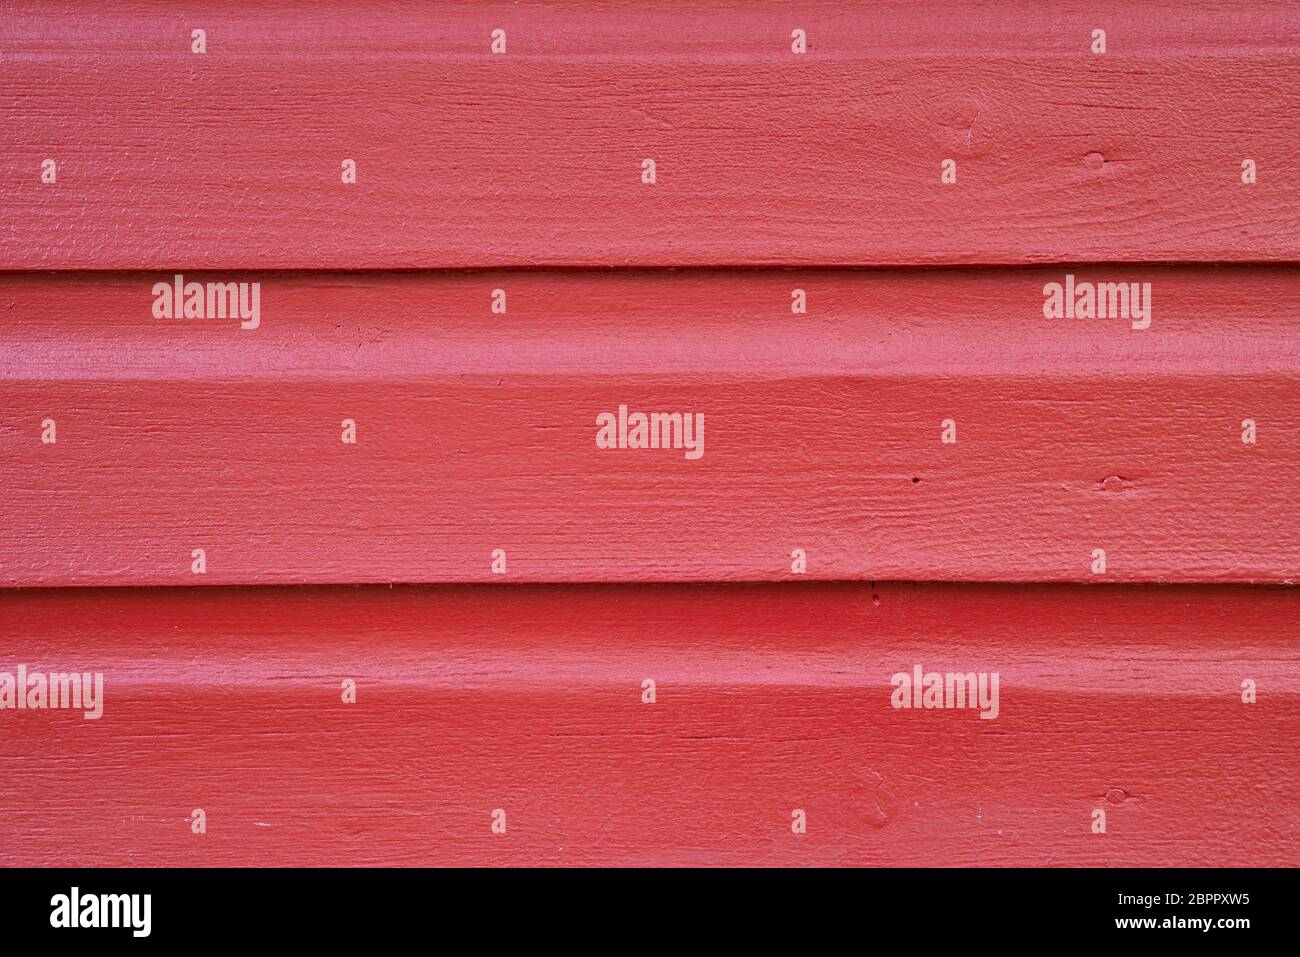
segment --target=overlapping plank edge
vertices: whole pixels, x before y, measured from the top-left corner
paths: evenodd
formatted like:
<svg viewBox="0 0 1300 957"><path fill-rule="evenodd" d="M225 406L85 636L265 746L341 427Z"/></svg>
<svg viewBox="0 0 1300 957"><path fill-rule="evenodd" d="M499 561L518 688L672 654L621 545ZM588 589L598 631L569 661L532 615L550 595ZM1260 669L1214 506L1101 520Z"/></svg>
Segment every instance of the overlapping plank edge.
<svg viewBox="0 0 1300 957"><path fill-rule="evenodd" d="M7 585L726 580L829 579L1293 582L1300 565L1294 510L1300 491L1300 267L1124 267L1068 270L578 272L186 274L180 285L239 280L257 319L155 318L177 282L172 274L0 275L0 488L0 581ZM1045 318L1053 284L1131 289L1144 318ZM640 435L664 447L635 449L636 414L674 414Z"/></svg>
<svg viewBox="0 0 1300 957"><path fill-rule="evenodd" d="M951 5L940 14L922 3L639 4L606 8L584 3L440 5L435 23L414 6L333 1L250 12L233 2L191 3L184 14L149 4L12 3L0 28L5 85L0 110L0 269L383 268L387 267L1008 264L1080 261L1294 261L1300 258L1300 14L1294 4L1098 3L1028 9L1019 2ZM1096 29L1106 30L1106 53L1093 53ZM794 53L794 30L805 33L807 52ZM941 179L948 160L956 182Z"/></svg>
<svg viewBox="0 0 1300 957"><path fill-rule="evenodd" d="M1295 742L1300 731L1300 594L1288 589L1223 586L989 586L809 584L791 585L32 590L0 594L0 672L102 674L99 718L51 708L6 712L0 759L0 865L95 865L707 863L1142 865L1294 865L1297 840ZM902 707L896 674L970 674L990 692L975 706ZM807 833L791 831L794 811L805 813ZM193 833L194 809L204 811L206 834ZM507 832L493 833L493 812L504 811ZM1097 810L1105 812L1106 833L1093 833Z"/></svg>

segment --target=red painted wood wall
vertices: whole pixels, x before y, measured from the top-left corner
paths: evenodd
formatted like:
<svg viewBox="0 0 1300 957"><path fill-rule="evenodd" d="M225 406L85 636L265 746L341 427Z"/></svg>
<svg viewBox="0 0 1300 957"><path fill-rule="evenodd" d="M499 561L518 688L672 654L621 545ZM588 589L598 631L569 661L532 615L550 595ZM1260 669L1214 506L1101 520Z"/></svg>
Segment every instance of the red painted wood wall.
<svg viewBox="0 0 1300 957"><path fill-rule="evenodd" d="M705 3L189 3L10 3L0 41L0 864L1293 865L1300 862L1300 528L1300 12L1295 3ZM619 410L703 414L703 451L599 447L597 416ZM900 707L895 675L922 672L998 675L998 708ZM102 715L17 703L22 672L103 674ZM258 285L256 315L172 316L156 289L177 283ZM1051 284L1144 289L1145 316L1052 315Z"/></svg>

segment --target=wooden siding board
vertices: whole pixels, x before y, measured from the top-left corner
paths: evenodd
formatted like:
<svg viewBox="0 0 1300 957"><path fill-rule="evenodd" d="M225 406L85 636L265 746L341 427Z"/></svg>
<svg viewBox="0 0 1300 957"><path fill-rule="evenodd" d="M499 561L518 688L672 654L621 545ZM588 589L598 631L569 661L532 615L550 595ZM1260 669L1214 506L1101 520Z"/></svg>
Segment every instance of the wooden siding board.
<svg viewBox="0 0 1300 957"><path fill-rule="evenodd" d="M444 268L497 266L878 265L1124 261L1297 261L1299 251L1300 15L1288 3L1240 9L1213 3L1057 5L1039 13L1008 3L957 5L940 17L917 5L831 3L729 7L699 3L601 8L569 2L527 8L449 5L432 25L417 10L333 2L249 12L232 3L195 4L186 15L128 4L112 19L88 4L20 6L0 30L6 80L0 144L0 269ZM508 29L507 54L488 52L493 23ZM190 53L190 28L209 29L208 53ZM790 53L790 30L810 30L809 53ZM57 183L42 184L39 164L48 157L60 164ZM1091 30L1108 28L1108 53L1090 53ZM956 185L939 182L943 159L959 163ZM344 158L358 162L357 184L339 181ZM1240 182L1244 159L1258 163L1259 183ZM640 182L645 157L657 161L656 185Z"/></svg>
<svg viewBox="0 0 1300 957"><path fill-rule="evenodd" d="M1228 587L878 585L831 585L35 590L0 593L0 666L104 671L104 717L90 722L71 712L9 712L0 754L0 863L8 865L488 864L1295 865L1297 857L1295 738L1300 731L1300 595L1290 590ZM1000 673L999 717L985 721L973 710L916 711L891 708L891 674L923 668ZM207 834L193 834L187 821L196 806L207 811ZM807 834L790 832L792 808L808 812ZM1243 678L1258 682L1258 704L1239 700ZM341 679L357 681L356 704L341 703ZM507 834L492 834L490 813L507 810ZM1090 832L1093 809L1107 810L1107 833ZM656 703L641 703L643 679L656 679Z"/></svg>
<svg viewBox="0 0 1300 957"><path fill-rule="evenodd" d="M507 551L506 581L774 580L791 577L791 550L805 549L813 579L1293 582L1300 564L1294 503L1300 494L1299 272L1289 267L1118 267L1081 273L1079 279L1150 282L1153 322L1145 331L1122 319L1044 319L1042 286L1062 278L1061 270L239 275L262 284L262 324L242 331L235 320L158 320L151 315L153 274L0 277L6 323L0 334L1 429L0 581L9 585L492 581L491 551ZM703 413L705 452L597 448L597 413L628 409ZM808 292L809 314L790 314L790 288ZM489 311L494 288L507 290L507 314ZM357 445L341 443L342 420L357 422ZM206 574L191 573L192 549L206 550ZM1106 574L1092 572L1093 548L1107 551ZM57 444L41 442L44 419L56 420ZM940 442L946 419L957 423L957 445ZM1256 444L1242 443L1243 420L1256 421Z"/></svg>

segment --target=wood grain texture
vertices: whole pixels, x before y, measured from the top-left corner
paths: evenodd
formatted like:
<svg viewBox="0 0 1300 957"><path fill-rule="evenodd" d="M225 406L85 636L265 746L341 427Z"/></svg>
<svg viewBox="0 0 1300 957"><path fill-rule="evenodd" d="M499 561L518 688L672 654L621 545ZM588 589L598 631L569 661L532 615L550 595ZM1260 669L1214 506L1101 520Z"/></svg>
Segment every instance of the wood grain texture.
<svg viewBox="0 0 1300 957"><path fill-rule="evenodd" d="M0 594L0 666L104 672L104 716L92 722L66 711L0 711L0 865L490 864L1293 865L1299 862L1300 596L1290 590L1229 587L810 585L216 589L38 590ZM972 710L901 711L890 706L891 675L920 663L925 669L1000 673L1000 716L984 721ZM207 834L194 835L187 821L196 806L207 813ZM341 703L341 679L357 681L356 704ZM807 812L807 834L791 833L792 809ZM1242 704L1241 681L1257 682L1258 702ZM490 813L506 810L507 833L493 835ZM1090 832L1094 809L1107 811L1107 833ZM641 703L643 679L656 680L656 703Z"/></svg>
<svg viewBox="0 0 1300 957"><path fill-rule="evenodd" d="M1300 270L1289 267L1126 268L1081 272L1079 279L1150 282L1153 322L1140 332L1123 319L1044 319L1042 287L1060 271L335 274L240 274L262 284L261 326L244 332L236 320L158 320L151 315L153 274L0 277L0 580L9 585L506 581L765 580L790 578L793 549L806 551L808 577L837 579L1293 582L1300 567L1295 503L1300 494ZM704 413L705 451L598 449L596 417L623 404L632 410ZM790 288L806 290L809 313L790 314ZM507 314L490 313L495 288L507 290ZM192 574L192 549L206 550L206 574ZM357 444L341 443L343 419L356 421ZM492 574L491 552L506 550L506 575ZM956 422L957 445L941 443L944 419ZM1107 551L1106 574L1093 574L1093 548ZM1256 421L1257 444L1242 444L1243 420ZM56 421L57 444L41 442L46 418Z"/></svg>
<svg viewBox="0 0 1300 957"><path fill-rule="evenodd" d="M10 3L0 29L0 269L68 269L921 264L1128 261L1294 261L1299 257L1300 15L1295 4L1070 2L949 4L816 2L793 7L779 3L441 4L436 8L342 0L305 4L191 3L183 13L146 3ZM958 162L957 184L939 182L944 159ZM807 30L808 53L790 52L794 28ZM507 30L507 53L490 53L490 33ZM1240 182L1244 159L1258 163L1258 183ZM358 163L357 183L341 183L342 160ZM207 53L190 52L195 28L207 30ZM1089 51L1096 28L1107 30L1107 53ZM640 182L645 158L658 163L654 186ZM40 181L44 159L57 161L57 182Z"/></svg>
<svg viewBox="0 0 1300 957"><path fill-rule="evenodd" d="M957 2L492 2L144 3L9 3L0 22L0 587L0 705L7 671L104 673L104 715L0 707L0 865L1300 865L1300 591L1300 532L1300 8L1295 3ZM891 676L913 670L999 674L999 713L891 708ZM597 415L620 409L704 415L704 452L598 448ZM1150 284L1151 322L1044 318L1044 284L1077 280ZM188 281L260 284L259 320L157 318L154 286L180 272Z"/></svg>

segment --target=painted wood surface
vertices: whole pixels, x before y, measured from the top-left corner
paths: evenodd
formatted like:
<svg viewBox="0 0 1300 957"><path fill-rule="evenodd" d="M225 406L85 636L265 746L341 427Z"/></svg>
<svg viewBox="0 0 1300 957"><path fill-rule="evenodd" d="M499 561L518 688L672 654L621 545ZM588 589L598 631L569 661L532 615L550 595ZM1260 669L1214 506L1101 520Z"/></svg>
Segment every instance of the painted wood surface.
<svg viewBox="0 0 1300 957"><path fill-rule="evenodd" d="M0 27L0 222L0 269L380 268L392 267L933 264L1128 261L1295 261L1299 252L1300 14L1295 4L1149 3L958 3L667 3L441 4L437 7L337 0L308 4L191 3L182 11L148 3L10 3ZM943 161L956 162L956 183L940 182ZM1092 53L1096 29L1106 30L1106 53ZM1257 165L1257 183L1241 181L1246 159ZM492 53L492 33L505 30L505 53ZM343 161L356 162L356 183L343 183ZM793 53L793 31L806 33L807 52ZM656 162L654 185L642 182L646 159ZM55 162L56 181L42 182L44 161ZM194 30L204 30L204 53L194 53Z"/></svg>
<svg viewBox="0 0 1300 957"><path fill-rule="evenodd" d="M0 580L7 585L788 579L801 548L811 578L945 580L1294 581L1300 568L1300 534L1293 515L1300 492L1300 269L1119 267L1080 272L1079 280L1150 282L1151 327L1120 319L1044 319L1044 284L1064 278L1061 270L870 272L802 271L401 274L240 274L262 284L260 325L245 331L236 319L154 319L154 273L0 277L0 363L5 401L0 411ZM597 415L619 409L703 414L704 450L598 448ZM791 289L806 293L808 313L791 314ZM192 550L204 549L205 573L193 574ZM505 551L505 576L492 573L495 549ZM505 315L491 312L496 289L505 291ZM344 420L356 423L356 444L344 444ZM1245 421L1254 422L1255 444L1242 442ZM1094 548L1106 551L1105 572L1096 572Z"/></svg>
<svg viewBox="0 0 1300 957"><path fill-rule="evenodd" d="M103 716L93 721L71 711L0 711L0 864L466 864L1293 865L1297 863L1300 709L1300 596L1292 590L1230 587L878 585L802 585L33 590L0 594L0 669L103 671ZM998 717L985 721L976 710L894 709L892 674L924 670L1000 673ZM356 703L342 704L342 680L356 681ZM807 833L791 832L793 810L806 812ZM193 809L205 811L206 834L192 833ZM1256 703L1241 702L1243 680L1256 682ZM655 680L655 703L642 703L644 679ZM1092 833L1095 810L1106 811L1106 833ZM495 810L506 811L504 835L490 829Z"/></svg>
<svg viewBox="0 0 1300 957"><path fill-rule="evenodd" d="M983 865L1291 865L1300 864L1300 593L1291 587L1300 567L1300 7L1293 3L917 3L491 2L147 3L9 3L0 22L0 549L0 729L0 865L660 864ZM999 675L999 711L893 708L892 676L913 670ZM599 448L597 416L620 410L704 415L703 450ZM1045 317L1045 285L1149 282L1150 321ZM103 672L103 715L7 706L5 673ZM155 285L258 283L257 317L160 318Z"/></svg>

